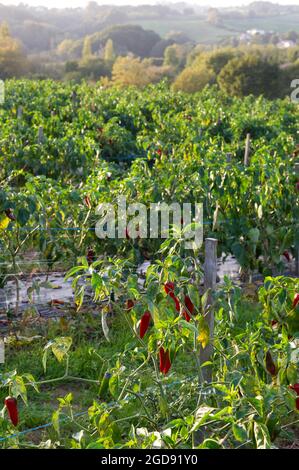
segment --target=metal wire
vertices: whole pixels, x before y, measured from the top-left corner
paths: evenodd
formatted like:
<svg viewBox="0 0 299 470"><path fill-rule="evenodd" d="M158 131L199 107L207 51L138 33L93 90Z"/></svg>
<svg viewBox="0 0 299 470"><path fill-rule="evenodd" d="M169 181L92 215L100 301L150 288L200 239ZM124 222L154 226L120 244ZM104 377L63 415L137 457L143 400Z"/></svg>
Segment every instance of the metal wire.
<svg viewBox="0 0 299 470"><path fill-rule="evenodd" d="M52 421L51 423L47 423L33 428L26 429L17 433L8 436L4 436L0 437L0 442L6 441L6 440L14 438L18 438L20 436L43 429L53 426L53 425ZM183 383L189 382L194 380L198 376L195 376L188 379L188 378L184 380L177 380L168 384L164 384L165 388L170 388L176 385L179 385ZM88 409L87 411L80 412L73 415L75 417L83 416L84 415L88 413ZM107 404L107 407L111 407L116 405L119 403L116 401L112 401ZM59 424L66 421L71 418L67 417L59 420ZM144 397L146 393L137 393L138 397ZM126 401L130 401L135 397L128 397Z"/></svg>

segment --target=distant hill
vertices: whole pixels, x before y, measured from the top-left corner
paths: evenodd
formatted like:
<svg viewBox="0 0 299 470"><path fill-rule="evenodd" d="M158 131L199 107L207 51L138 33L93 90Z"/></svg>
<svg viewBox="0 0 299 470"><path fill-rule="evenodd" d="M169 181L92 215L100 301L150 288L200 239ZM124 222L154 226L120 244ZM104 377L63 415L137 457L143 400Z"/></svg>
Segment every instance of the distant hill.
<svg viewBox="0 0 299 470"><path fill-rule="evenodd" d="M70 40L80 49L82 40L87 36L92 36L95 47L100 46L107 36L107 30L116 25L136 25L150 31L140 36L149 40L148 46L135 44L137 29L132 28L132 39L130 44L123 44L125 50L138 54L139 48L149 50L140 55L148 55L157 42L172 33L179 32L184 33L194 42L206 44L222 43L226 38L237 36L241 33L254 28L266 31L282 32L295 31L299 32L299 6L283 6L264 1L252 3L245 7L211 9L189 5L183 2L169 5L148 5L124 7L109 5L99 5L95 2L89 2L86 8L66 9L54 9L30 7L23 4L16 6L5 6L0 4L0 19L7 22L13 35L22 41L27 53L34 54L54 52L63 41ZM111 30L111 35L117 35L116 44L122 33Z"/></svg>

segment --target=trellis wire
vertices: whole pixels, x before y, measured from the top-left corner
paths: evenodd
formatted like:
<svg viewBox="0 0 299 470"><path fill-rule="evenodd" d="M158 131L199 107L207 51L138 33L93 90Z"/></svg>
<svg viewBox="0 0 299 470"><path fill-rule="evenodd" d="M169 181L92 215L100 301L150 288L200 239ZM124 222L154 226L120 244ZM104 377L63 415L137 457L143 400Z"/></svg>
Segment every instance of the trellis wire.
<svg viewBox="0 0 299 470"><path fill-rule="evenodd" d="M53 426L52 422L32 428L26 429L17 433L8 436L2 437L0 437L0 442L7 441L5 440L16 438L23 435ZM188 379L188 378L184 380L177 380L169 384L165 384L164 386L165 388L169 388L184 383L195 380L198 376L195 376ZM73 417L79 417L84 415L88 413L88 410L84 410L86 411L79 412L73 415ZM107 407L111 407L116 405L119 403L116 401L112 401L106 404ZM61 423L67 421L70 417L60 418L59 423ZM137 393L138 397L144 397L146 393ZM133 399L135 397L128 397L126 400L127 402Z"/></svg>
<svg viewBox="0 0 299 470"><path fill-rule="evenodd" d="M83 231L81 230L90 231L95 231L95 227L89 227L85 228L79 227L40 227L36 230L39 231ZM221 222L229 222L233 223L237 221L239 222L243 220L248 221L249 220L245 217L241 217L237 218L234 218L222 219ZM32 227L20 227L19 230L22 231L32 231ZM206 220L201 223L204 225L211 225L213 224L213 220ZM298 223L298 219L293 219L289 222L292 223Z"/></svg>

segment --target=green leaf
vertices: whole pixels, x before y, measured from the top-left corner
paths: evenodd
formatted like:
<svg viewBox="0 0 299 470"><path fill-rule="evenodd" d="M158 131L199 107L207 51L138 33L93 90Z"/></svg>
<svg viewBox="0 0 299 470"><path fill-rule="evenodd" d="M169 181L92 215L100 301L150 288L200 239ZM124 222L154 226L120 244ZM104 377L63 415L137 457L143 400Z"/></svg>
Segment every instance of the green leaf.
<svg viewBox="0 0 299 470"><path fill-rule="evenodd" d="M60 431L59 420L60 415L60 411L59 409L55 411L54 411L52 415L52 424L55 430L59 435Z"/></svg>
<svg viewBox="0 0 299 470"><path fill-rule="evenodd" d="M52 342L51 349L58 362L61 362L68 353L69 349L71 348L72 342L72 338L70 337L59 337L61 338L57 338Z"/></svg>
<svg viewBox="0 0 299 470"><path fill-rule="evenodd" d="M207 305L208 300L210 292L210 288L209 290L208 288L202 296L201 299L202 311L205 312Z"/></svg>
<svg viewBox="0 0 299 470"><path fill-rule="evenodd" d="M222 447L220 443L217 440L209 438L207 439L205 439L203 443L199 446L199 448L204 449L221 449Z"/></svg>
<svg viewBox="0 0 299 470"><path fill-rule="evenodd" d="M113 398L117 399L119 392L119 383L118 376L116 375L114 375L110 378L109 383L109 390Z"/></svg>
<svg viewBox="0 0 299 470"><path fill-rule="evenodd" d="M255 422L254 423L254 434L256 442L257 449L267 449L271 448L271 440L267 426L261 423Z"/></svg>
<svg viewBox="0 0 299 470"><path fill-rule="evenodd" d="M27 404L27 389L22 376L15 375L17 376L13 377L11 385L11 393L16 399L19 395L21 397L25 404L26 402Z"/></svg>
<svg viewBox="0 0 299 470"><path fill-rule="evenodd" d="M260 236L260 232L258 228L252 228L248 233L249 239L250 239L252 243L257 244L259 240Z"/></svg>
<svg viewBox="0 0 299 470"><path fill-rule="evenodd" d="M290 384L294 384L297 383L297 375L298 377L297 369L296 365L292 363L290 363L287 368L286 373L287 374L287 378Z"/></svg>
<svg viewBox="0 0 299 470"><path fill-rule="evenodd" d="M234 436L237 441L242 442L246 441L248 437L247 434L246 428L243 426L237 424L233 424L232 429Z"/></svg>

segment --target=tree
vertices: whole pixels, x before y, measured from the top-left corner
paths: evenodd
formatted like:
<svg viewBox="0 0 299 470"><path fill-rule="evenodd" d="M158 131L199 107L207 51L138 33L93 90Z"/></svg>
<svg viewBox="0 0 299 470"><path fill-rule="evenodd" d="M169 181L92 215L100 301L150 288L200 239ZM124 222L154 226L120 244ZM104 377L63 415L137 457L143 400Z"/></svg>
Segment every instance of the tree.
<svg viewBox="0 0 299 470"><path fill-rule="evenodd" d="M152 56L151 52L152 52L154 46L161 40L160 36L153 31L145 30L141 27L136 25L127 25L121 25L110 27L100 32L91 35L93 48L95 50L100 50L104 48L109 38L113 41L114 49L117 55L126 55L131 52L136 56L143 58Z"/></svg>
<svg viewBox="0 0 299 470"><path fill-rule="evenodd" d="M281 96L282 92L281 87L282 73L277 63L272 63L267 59L258 54L247 53L242 57L233 59L223 68L217 80L220 87L227 94L240 97L252 94L256 96L263 95L269 99L273 99Z"/></svg>
<svg viewBox="0 0 299 470"><path fill-rule="evenodd" d="M88 79L94 81L98 81L101 77L105 77L110 76L111 72L111 68L107 64L107 62L100 58L96 57L92 57L89 59L81 60L79 63L75 61L70 61L66 63L65 68L65 74L64 78L69 80L74 79L79 81L83 79Z"/></svg>
<svg viewBox="0 0 299 470"><path fill-rule="evenodd" d="M215 26L219 26L222 24L222 20L221 15L218 9L214 8L210 8L208 12L208 17L207 19L208 23L209 23Z"/></svg>
<svg viewBox="0 0 299 470"><path fill-rule="evenodd" d="M93 57L92 49L92 45L91 38L89 37L85 37L82 50L82 60L84 61L88 60Z"/></svg>
<svg viewBox="0 0 299 470"><path fill-rule="evenodd" d="M115 59L115 54L113 40L110 38L109 38L106 43L104 51L104 60L108 62L113 62Z"/></svg>
<svg viewBox="0 0 299 470"><path fill-rule="evenodd" d="M129 86L131 85L139 87L143 87L150 83L151 80L147 69L147 65L140 60L140 58L128 57L118 57L115 62L112 71L112 79L115 84L121 86Z"/></svg>
<svg viewBox="0 0 299 470"><path fill-rule="evenodd" d="M196 67L188 67L181 72L175 81L173 86L176 91L180 90L185 92L192 93L200 91L206 86L213 83L215 81L215 77L211 71L204 65Z"/></svg>
<svg viewBox="0 0 299 470"><path fill-rule="evenodd" d="M11 37L8 24L5 22L3 22L0 26L0 36L2 40L5 39L11 38Z"/></svg>
<svg viewBox="0 0 299 470"><path fill-rule="evenodd" d="M178 31L171 31L164 37L173 41L177 44L180 44L193 43L192 39L184 32Z"/></svg>
<svg viewBox="0 0 299 470"><path fill-rule="evenodd" d="M99 6L97 2L93 1L89 1L86 7L86 11L88 15L95 15L99 13Z"/></svg>
<svg viewBox="0 0 299 470"><path fill-rule="evenodd" d="M173 44L175 45L170 46L165 50L164 57L164 64L165 66L169 66L175 69L182 69L185 67L188 53L189 51L189 46L187 45Z"/></svg>
<svg viewBox="0 0 299 470"><path fill-rule="evenodd" d="M26 73L29 68L29 64L27 60L26 56L23 51L22 44L11 36L9 29L6 23L3 23L0 27L0 78L4 79L12 77L19 77Z"/></svg>
<svg viewBox="0 0 299 470"><path fill-rule="evenodd" d="M176 47L172 45L166 48L164 54L164 65L170 66L174 68L176 68L178 67L180 63L180 59L178 56L178 52Z"/></svg>
<svg viewBox="0 0 299 470"><path fill-rule="evenodd" d="M206 56L205 61L208 68L216 75L218 75L221 71L231 59L235 58L236 56L240 54L238 51L231 49L221 49L218 51L213 52Z"/></svg>
<svg viewBox="0 0 299 470"><path fill-rule="evenodd" d="M65 39L57 46L56 51L59 56L63 59L66 60L70 60L79 59L82 54L82 42L80 45L80 41L76 41L69 39Z"/></svg>

